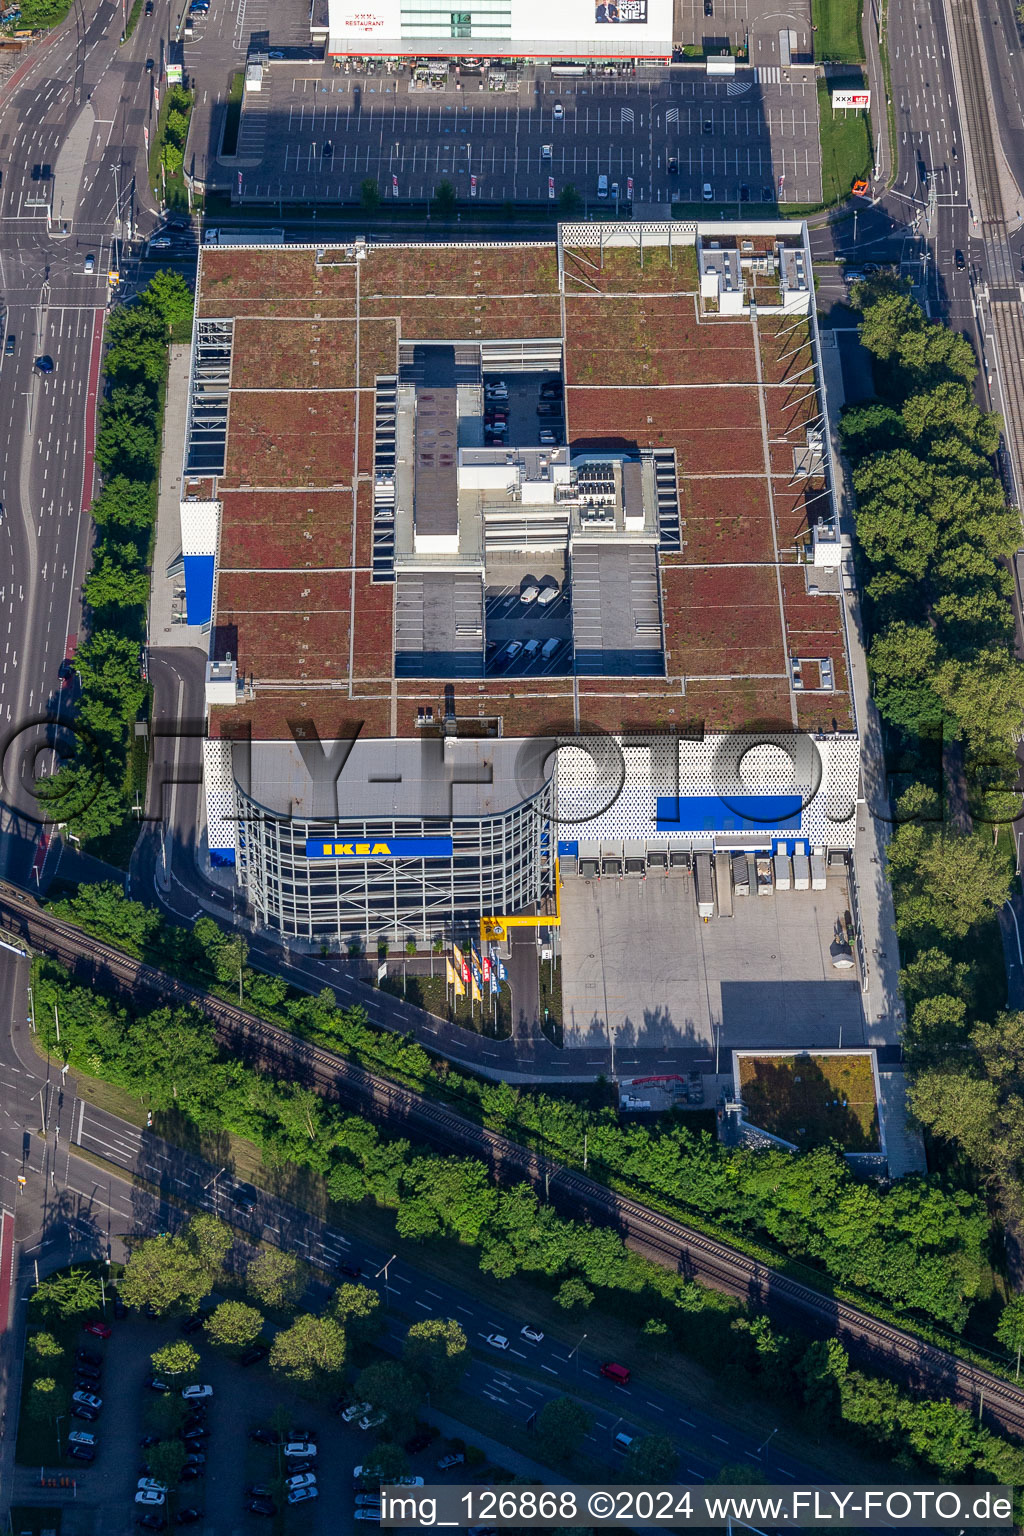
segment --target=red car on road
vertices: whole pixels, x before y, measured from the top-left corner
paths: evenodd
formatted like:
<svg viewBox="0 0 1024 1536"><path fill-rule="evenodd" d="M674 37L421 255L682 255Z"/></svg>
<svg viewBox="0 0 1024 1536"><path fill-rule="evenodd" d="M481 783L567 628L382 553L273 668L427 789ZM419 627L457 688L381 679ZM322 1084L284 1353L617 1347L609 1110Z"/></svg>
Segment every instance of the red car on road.
<svg viewBox="0 0 1024 1536"><path fill-rule="evenodd" d="M112 1336L112 1329L107 1323L99 1319L93 1319L85 1324L85 1331L90 1334L105 1340Z"/></svg>

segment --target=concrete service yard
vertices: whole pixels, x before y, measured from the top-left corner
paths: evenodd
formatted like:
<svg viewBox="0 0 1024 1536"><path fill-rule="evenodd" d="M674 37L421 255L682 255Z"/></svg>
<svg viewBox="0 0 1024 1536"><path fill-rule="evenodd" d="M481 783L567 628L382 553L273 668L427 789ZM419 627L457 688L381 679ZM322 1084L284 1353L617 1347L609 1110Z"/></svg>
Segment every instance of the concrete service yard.
<svg viewBox="0 0 1024 1536"><path fill-rule="evenodd" d="M836 925L849 909L846 881L831 871L826 891L776 892L767 897L736 897L734 918L698 919L692 874L653 875L644 880L566 878L562 892L563 1018L565 1046L570 1049L607 1048L609 1023L615 1036L616 1070L627 1071L636 1048L693 1048L693 1066L713 1063L716 1040L721 1052L734 1048L837 1046L865 1043L860 981L832 968L829 951Z"/></svg>

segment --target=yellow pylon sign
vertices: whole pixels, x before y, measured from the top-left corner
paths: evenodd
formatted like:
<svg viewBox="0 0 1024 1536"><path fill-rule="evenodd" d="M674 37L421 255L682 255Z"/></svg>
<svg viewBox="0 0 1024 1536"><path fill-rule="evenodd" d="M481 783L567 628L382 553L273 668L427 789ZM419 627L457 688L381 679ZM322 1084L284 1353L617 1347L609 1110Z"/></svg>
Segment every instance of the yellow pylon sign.
<svg viewBox="0 0 1024 1536"><path fill-rule="evenodd" d="M496 941L504 939L506 930L503 923L493 918L486 918L481 921L481 937L483 941Z"/></svg>
<svg viewBox="0 0 1024 1536"><path fill-rule="evenodd" d="M555 913L546 915L485 917L480 919L480 932L481 942L503 940L507 935L507 929L515 927L560 927L560 879L557 859L555 865Z"/></svg>

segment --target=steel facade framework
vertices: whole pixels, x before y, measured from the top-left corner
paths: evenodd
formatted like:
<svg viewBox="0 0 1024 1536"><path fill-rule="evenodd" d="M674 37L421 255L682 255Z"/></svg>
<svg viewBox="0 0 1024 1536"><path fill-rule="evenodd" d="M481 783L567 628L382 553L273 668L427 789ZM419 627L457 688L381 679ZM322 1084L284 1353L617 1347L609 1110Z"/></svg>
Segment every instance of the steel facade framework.
<svg viewBox="0 0 1024 1536"><path fill-rule="evenodd" d="M312 820L280 818L247 796L237 783L239 880L251 904L255 921L288 937L345 945L357 939L367 948L381 938L400 943L411 937L421 946L476 926L482 915L497 912L519 912L553 894L556 875L551 833L555 808L555 785L550 778L536 795L496 816L456 818L449 822L420 818ZM312 860L306 856L306 838L372 843L405 836L434 836L451 832L455 846L451 859L410 858L345 861Z"/></svg>

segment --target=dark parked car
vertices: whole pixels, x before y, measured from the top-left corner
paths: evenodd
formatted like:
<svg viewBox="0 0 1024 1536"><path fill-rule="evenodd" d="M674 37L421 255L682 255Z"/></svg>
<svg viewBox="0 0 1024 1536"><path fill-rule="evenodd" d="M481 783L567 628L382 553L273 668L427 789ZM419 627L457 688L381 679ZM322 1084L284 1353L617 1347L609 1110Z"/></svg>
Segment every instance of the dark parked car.
<svg viewBox="0 0 1024 1536"><path fill-rule="evenodd" d="M253 1484L246 1487L244 1491L246 1497L255 1499L262 1498L271 1498L273 1490L269 1485L261 1484Z"/></svg>
<svg viewBox="0 0 1024 1536"><path fill-rule="evenodd" d="M95 1421L99 1416L99 1411L80 1403L74 1403L71 1409L71 1415L75 1418L89 1422Z"/></svg>
<svg viewBox="0 0 1024 1536"><path fill-rule="evenodd" d="M254 1344L244 1351L240 1358L240 1363L244 1366L249 1366L259 1362L266 1358L269 1353L268 1346L261 1344Z"/></svg>
<svg viewBox="0 0 1024 1536"><path fill-rule="evenodd" d="M204 1518L204 1510L194 1507L186 1507L178 1512L175 1518L175 1523L179 1525L187 1525L197 1523Z"/></svg>
<svg viewBox="0 0 1024 1536"><path fill-rule="evenodd" d="M189 1481L196 1480L205 1476L205 1467L192 1464L186 1464L181 1470L179 1476L181 1481Z"/></svg>
<svg viewBox="0 0 1024 1536"><path fill-rule="evenodd" d="M136 1516L135 1524L140 1528L151 1531L162 1531L166 1529L166 1518L154 1511L148 1511Z"/></svg>
<svg viewBox="0 0 1024 1536"><path fill-rule="evenodd" d="M183 1319L180 1325L180 1330L183 1334L190 1335L202 1328L204 1320L201 1314L195 1313Z"/></svg>
<svg viewBox="0 0 1024 1536"><path fill-rule="evenodd" d="M128 1315L128 1309L119 1296L115 1295L113 1304L115 1320L124 1320Z"/></svg>
<svg viewBox="0 0 1024 1536"><path fill-rule="evenodd" d="M405 1450L410 1454L414 1454L423 1450L437 1437L438 1431L432 1426L424 1425L418 1427L416 1432L410 1439L405 1442Z"/></svg>
<svg viewBox="0 0 1024 1536"><path fill-rule="evenodd" d="M151 1390L158 1393L164 1394L168 1393L172 1390L169 1384L156 1377L151 1377L146 1380L145 1385Z"/></svg>
<svg viewBox="0 0 1024 1536"><path fill-rule="evenodd" d="M69 1454L73 1459L85 1462L92 1462L95 1458L95 1448L91 1446L80 1444L75 1444L69 1447Z"/></svg>
<svg viewBox="0 0 1024 1536"><path fill-rule="evenodd" d="M5 355L10 356L14 354L16 345L16 334L9 332L6 339L5 346Z"/></svg>
<svg viewBox="0 0 1024 1536"><path fill-rule="evenodd" d="M182 1430L179 1437L185 1442L186 1446L195 1444L209 1436L209 1429L204 1425L197 1425Z"/></svg>
<svg viewBox="0 0 1024 1536"><path fill-rule="evenodd" d="M249 1432L249 1439L256 1443L271 1446L277 1445L280 1441L280 1436L276 1430L259 1427Z"/></svg>
<svg viewBox="0 0 1024 1536"><path fill-rule="evenodd" d="M252 1514L268 1517L274 1516L277 1512L276 1504L269 1498L258 1498L250 1500L245 1507Z"/></svg>
<svg viewBox="0 0 1024 1536"><path fill-rule="evenodd" d="M80 1365L86 1365L98 1367L102 1365L102 1357L95 1353L85 1349L78 1349L76 1352L76 1360ZM70 666L70 663L62 663L62 668L66 665Z"/></svg>

